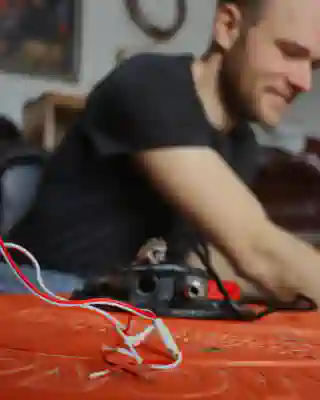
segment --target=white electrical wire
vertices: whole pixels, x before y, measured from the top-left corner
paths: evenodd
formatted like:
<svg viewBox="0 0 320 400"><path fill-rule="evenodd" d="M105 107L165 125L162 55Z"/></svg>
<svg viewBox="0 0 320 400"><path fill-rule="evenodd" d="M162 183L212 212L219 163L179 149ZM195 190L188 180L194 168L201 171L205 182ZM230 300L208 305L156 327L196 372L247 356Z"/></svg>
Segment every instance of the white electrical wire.
<svg viewBox="0 0 320 400"><path fill-rule="evenodd" d="M116 351L134 359L137 364L143 364L143 359L138 353L136 349L156 328L165 346L174 360L174 362L168 365L156 364L149 364L148 367L157 370L168 370L176 368L182 361L182 354L170 332L161 319L158 318L154 319L145 315L125 304L118 301L114 302L101 299L101 301L95 299L91 302L80 304L73 303L62 297L56 295L47 288L41 276L41 268L35 257L27 250L22 246L12 243L5 243L6 249L13 249L19 251L27 257L36 271L36 278L39 285L43 291L49 295L52 299L42 296L29 286L18 273L2 247L0 246L1 253L4 259L18 279L35 295L45 301L51 304L63 307L76 307L86 309L92 311L101 315L111 322L114 327L128 349L122 348L113 348L105 347L104 350ZM126 328L119 320L106 311L95 307L100 305L120 308L122 310L153 321L152 325L150 325L142 332L132 337L123 332ZM89 379L95 379L104 376L111 371L106 370L90 374ZM55 300L62 300L67 302L65 303L55 302Z"/></svg>
<svg viewBox="0 0 320 400"><path fill-rule="evenodd" d="M62 300L66 300L65 298L58 296L49 290L46 286L42 278L41 273L41 269L40 265L37 260L33 255L33 254L21 246L13 243L5 243L7 249L12 249L17 250L26 256L30 261L32 266L35 268L36 272L36 278L38 283L42 290L51 296L58 299ZM16 276L21 280L15 269L13 270ZM2 255L4 256L3 252L2 250ZM7 262L8 264L8 260L6 260Z"/></svg>

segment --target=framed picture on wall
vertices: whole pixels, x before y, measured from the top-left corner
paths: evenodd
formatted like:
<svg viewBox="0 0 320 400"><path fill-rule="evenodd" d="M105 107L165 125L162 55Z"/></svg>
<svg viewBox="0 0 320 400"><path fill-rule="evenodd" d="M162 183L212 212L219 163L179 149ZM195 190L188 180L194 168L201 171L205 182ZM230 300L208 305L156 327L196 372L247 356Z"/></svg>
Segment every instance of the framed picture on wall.
<svg viewBox="0 0 320 400"><path fill-rule="evenodd" d="M81 48L81 21L82 17L81 0L0 0L0 68L3 72L23 74L46 78L54 78L62 80L74 81L78 80Z"/></svg>

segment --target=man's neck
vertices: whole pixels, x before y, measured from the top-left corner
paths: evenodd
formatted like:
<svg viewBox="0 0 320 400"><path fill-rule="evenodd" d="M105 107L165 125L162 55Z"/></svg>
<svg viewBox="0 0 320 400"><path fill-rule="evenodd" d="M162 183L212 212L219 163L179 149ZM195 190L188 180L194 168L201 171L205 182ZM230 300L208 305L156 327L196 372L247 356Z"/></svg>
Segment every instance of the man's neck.
<svg viewBox="0 0 320 400"><path fill-rule="evenodd" d="M236 120L232 117L223 103L219 85L219 70L221 64L218 57L213 56L209 59L204 61L199 59L194 62L192 66L192 73L197 93L209 121L213 126L224 134L226 134L230 132L236 123Z"/></svg>

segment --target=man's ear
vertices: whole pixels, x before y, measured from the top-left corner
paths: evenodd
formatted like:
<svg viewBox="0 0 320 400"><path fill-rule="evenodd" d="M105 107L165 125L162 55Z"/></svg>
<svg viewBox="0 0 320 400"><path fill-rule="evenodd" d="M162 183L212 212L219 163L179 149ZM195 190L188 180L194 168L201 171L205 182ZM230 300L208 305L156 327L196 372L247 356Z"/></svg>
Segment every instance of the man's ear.
<svg viewBox="0 0 320 400"><path fill-rule="evenodd" d="M240 35L241 27L243 21L243 17L240 9L236 5L230 4L223 4L217 9L214 21L214 35L215 41L217 45L220 49L224 51L228 51L234 44Z"/></svg>

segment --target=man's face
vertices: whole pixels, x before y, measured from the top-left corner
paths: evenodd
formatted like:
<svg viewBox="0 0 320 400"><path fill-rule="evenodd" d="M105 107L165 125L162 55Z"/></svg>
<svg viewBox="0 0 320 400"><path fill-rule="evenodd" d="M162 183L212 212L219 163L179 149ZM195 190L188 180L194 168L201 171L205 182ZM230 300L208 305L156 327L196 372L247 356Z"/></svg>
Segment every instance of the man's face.
<svg viewBox="0 0 320 400"><path fill-rule="evenodd" d="M235 8L224 8L217 14L216 29L216 35L217 41L224 49L221 73L221 83L226 94L226 102L234 112L240 112L242 116L254 122L265 124L272 127L277 125L287 108L298 94L309 91L312 83L312 72L320 61L320 0L268 0L256 24L246 27L239 11Z"/></svg>

